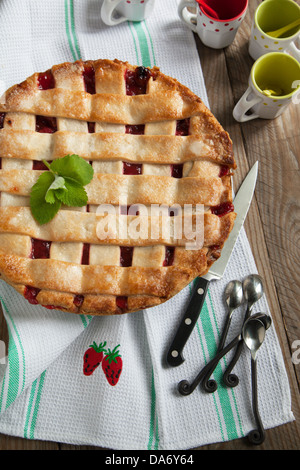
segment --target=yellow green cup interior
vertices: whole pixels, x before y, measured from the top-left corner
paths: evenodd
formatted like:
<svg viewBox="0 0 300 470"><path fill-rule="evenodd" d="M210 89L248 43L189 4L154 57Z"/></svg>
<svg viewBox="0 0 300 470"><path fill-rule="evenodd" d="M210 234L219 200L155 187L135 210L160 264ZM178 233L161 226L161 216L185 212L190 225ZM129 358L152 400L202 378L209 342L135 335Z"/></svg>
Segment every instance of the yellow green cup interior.
<svg viewBox="0 0 300 470"><path fill-rule="evenodd" d="M264 0L259 6L256 11L255 16L255 20L257 25L260 29L262 33L267 33L267 32L276 30L285 26L300 18L300 7L294 1L290 0ZM275 40L283 39L295 36L300 32L300 26L296 26L296 27L284 34L279 38Z"/></svg>
<svg viewBox="0 0 300 470"><path fill-rule="evenodd" d="M253 65L251 72L252 81L257 90L262 93L265 89L280 89L281 91L280 96L276 96L276 99L288 98L300 88L300 64L296 59L285 53L273 52L262 56Z"/></svg>

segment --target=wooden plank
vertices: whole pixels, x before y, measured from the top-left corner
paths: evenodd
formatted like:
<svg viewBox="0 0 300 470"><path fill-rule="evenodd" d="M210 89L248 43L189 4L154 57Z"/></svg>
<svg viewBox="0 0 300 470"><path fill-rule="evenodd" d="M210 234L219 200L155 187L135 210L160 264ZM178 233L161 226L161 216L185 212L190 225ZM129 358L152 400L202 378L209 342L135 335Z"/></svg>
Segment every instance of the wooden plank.
<svg viewBox="0 0 300 470"><path fill-rule="evenodd" d="M246 19L239 31L234 43L224 51L218 51L206 48L196 36L197 45L201 60L211 110L231 136L238 165L234 183L237 188L256 159L260 161L260 167L255 199L249 212L245 227L255 258L259 273L263 276L266 282L266 293L285 360L290 382L294 416L299 419L300 408L298 382L291 359L291 347L293 340L297 338L299 302L295 295L295 290L299 296L297 285L300 271L295 267L300 253L296 250L297 236L296 222L299 205L299 174L297 174L299 153L299 107L293 106L281 117L271 121L257 120L241 124L237 123L232 116L233 107L247 87L249 73L253 63L248 53L248 38L256 2L251 3ZM267 431L267 440L258 448L263 450L280 449L299 449L300 428L297 421ZM200 449L251 449L245 439L206 446ZM289 274L290 265L293 272Z"/></svg>

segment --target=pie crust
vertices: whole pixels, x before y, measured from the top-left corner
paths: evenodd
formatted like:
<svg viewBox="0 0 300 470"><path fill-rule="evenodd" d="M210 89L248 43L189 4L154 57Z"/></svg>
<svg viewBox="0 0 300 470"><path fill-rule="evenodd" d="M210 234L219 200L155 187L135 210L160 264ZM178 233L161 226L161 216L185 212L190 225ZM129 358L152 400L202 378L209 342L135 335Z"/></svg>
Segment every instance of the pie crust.
<svg viewBox="0 0 300 470"><path fill-rule="evenodd" d="M44 73L36 73L20 84L12 87L6 92L4 103L0 107L0 277L32 303L69 312L97 315L126 313L158 305L176 294L196 277L204 275L219 256L234 223L235 215L232 203L231 174L236 167L231 139L199 97L176 80L165 75L156 67L149 69L114 60L97 60L56 65ZM76 154L90 162L94 169L94 177L87 186L88 206L79 208L63 207L49 223L40 226L32 216L29 202L30 190L44 170L42 160L51 161L69 154ZM188 237L174 238L176 218L173 213L153 214L150 210L152 204L178 207L203 205L204 241L199 249L187 249ZM100 204L109 204L118 208L121 200L121 209L116 216L116 225L127 228L125 237L121 237L117 231L110 233L109 239L100 239L97 228L106 215L96 210ZM145 237L137 239L127 230L142 214L127 212L131 205L144 205L148 211L143 216L148 228ZM169 234L160 233L156 238L152 238L149 226L162 227L164 217L168 217L171 229ZM190 217L194 228L196 215L193 211Z"/></svg>

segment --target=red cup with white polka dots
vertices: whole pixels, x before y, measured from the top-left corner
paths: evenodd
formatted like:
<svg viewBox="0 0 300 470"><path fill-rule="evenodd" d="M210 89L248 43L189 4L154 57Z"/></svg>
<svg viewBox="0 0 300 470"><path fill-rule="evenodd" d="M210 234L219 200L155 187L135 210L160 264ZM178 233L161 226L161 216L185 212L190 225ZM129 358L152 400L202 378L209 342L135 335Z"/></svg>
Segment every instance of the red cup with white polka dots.
<svg viewBox="0 0 300 470"><path fill-rule="evenodd" d="M125 21L141 21L148 17L151 13L154 7L155 0L104 0L102 5L101 12L101 17L104 23L110 26L116 25L121 23Z"/></svg>
<svg viewBox="0 0 300 470"><path fill-rule="evenodd" d="M228 46L234 41L237 31L243 20L246 14L248 6L248 0L181 0L178 9L178 13L181 20L193 31L197 33L204 45L216 49L220 49Z"/></svg>

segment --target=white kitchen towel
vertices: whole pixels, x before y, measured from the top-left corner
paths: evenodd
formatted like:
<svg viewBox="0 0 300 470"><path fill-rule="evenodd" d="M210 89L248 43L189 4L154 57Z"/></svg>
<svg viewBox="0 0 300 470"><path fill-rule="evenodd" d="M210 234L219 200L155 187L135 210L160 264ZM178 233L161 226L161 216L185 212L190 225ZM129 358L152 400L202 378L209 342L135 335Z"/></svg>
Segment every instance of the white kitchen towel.
<svg viewBox="0 0 300 470"><path fill-rule="evenodd" d="M245 436L254 426L251 404L250 356L245 349L235 370L241 381L235 389L226 389L219 380L230 355L221 361L214 375L220 386L215 394L206 394L198 387L190 396L184 397L177 392L177 383L183 379L192 380L216 351L226 313L222 296L226 283L233 279L242 279L249 274L257 271L246 235L242 229L224 277L221 281L211 283L206 301L199 320L184 350L185 362L177 368L167 367L164 360L167 349L191 294L192 284L163 305L133 314L110 317L96 317L68 314L31 305L4 282L0 280L0 297L9 332L8 357L5 364L0 365L0 432L32 439L50 440L75 444L87 444L116 449L187 449L209 443L229 440ZM177 78L199 96L208 104L203 77L193 36L178 19L176 0L157 0L151 17L142 23L127 22L115 27L108 27L101 21L100 12L102 2L98 0L1 0L0 5L0 83L3 89L21 81L36 71L45 71L54 64L78 59L117 58L135 64L160 67L163 72ZM282 355L273 325L268 331L258 356L259 407L265 428L270 428L293 420L289 386ZM94 342L108 349L118 351L122 358L118 360L119 377L116 384L108 381L100 364L91 375L85 375L84 354ZM245 304L234 313L228 341L240 330L245 310ZM256 310L270 313L264 296L256 305Z"/></svg>

